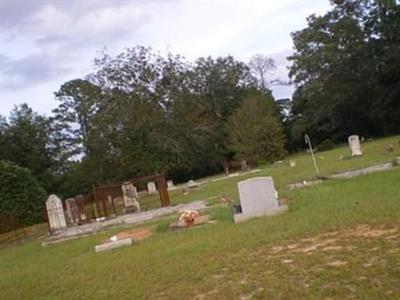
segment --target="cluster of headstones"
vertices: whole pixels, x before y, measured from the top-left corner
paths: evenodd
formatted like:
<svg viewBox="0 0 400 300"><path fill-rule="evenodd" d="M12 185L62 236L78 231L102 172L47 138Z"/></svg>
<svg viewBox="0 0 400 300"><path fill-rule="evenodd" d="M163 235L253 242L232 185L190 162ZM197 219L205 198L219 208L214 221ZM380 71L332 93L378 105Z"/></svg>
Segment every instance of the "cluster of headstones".
<svg viewBox="0 0 400 300"><path fill-rule="evenodd" d="M83 204L83 196L79 195L73 198L69 198L65 200L65 210L61 199L53 194L48 197L46 203L46 207L50 232L55 232L63 229L70 225L77 225L82 221L86 221L86 216L79 208L79 204ZM139 195L136 187L130 182L126 182L121 185L122 194L122 198L124 205L124 213L140 212ZM147 183L148 194L153 194L157 193L156 183L151 181ZM175 187L172 180L168 180L167 183L168 189L174 189Z"/></svg>

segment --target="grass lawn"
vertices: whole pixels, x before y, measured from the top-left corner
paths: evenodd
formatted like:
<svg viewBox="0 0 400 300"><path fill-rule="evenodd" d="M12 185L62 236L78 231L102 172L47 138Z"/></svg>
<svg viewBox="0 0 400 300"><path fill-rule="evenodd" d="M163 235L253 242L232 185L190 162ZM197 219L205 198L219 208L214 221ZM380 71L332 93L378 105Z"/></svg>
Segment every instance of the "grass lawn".
<svg viewBox="0 0 400 300"><path fill-rule="evenodd" d="M252 176L272 175L280 192L288 199L289 211L280 215L255 219L241 224L232 224L230 208L216 206L208 211L217 222L180 231L159 233L133 246L96 254L93 250L94 245L118 230L114 229L92 236L42 248L39 240L18 246L0 249L0 299L400 299L400 169L371 174L348 180L329 181L317 186L291 191L286 188L287 183L312 177L312 166L308 156L298 155L295 169L285 165L276 168L268 166ZM320 162L321 171L326 174L391 160L390 155L385 153L385 144L396 141L399 137L377 141L363 145L364 158L339 160L339 156L348 150L344 148L317 154L324 157ZM235 177L227 180L211 183L186 196L177 193L174 199L185 201L192 199L209 199L212 204L220 194L227 194L236 199L236 182L246 177ZM156 229L157 223L148 226Z"/></svg>

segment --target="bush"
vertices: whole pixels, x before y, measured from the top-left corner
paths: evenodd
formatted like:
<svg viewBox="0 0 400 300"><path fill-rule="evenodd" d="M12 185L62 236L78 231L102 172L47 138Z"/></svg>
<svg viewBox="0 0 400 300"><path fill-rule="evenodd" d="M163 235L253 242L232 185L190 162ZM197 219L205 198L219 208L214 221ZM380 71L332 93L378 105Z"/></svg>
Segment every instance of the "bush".
<svg viewBox="0 0 400 300"><path fill-rule="evenodd" d="M328 139L325 139L324 141L317 146L317 150L320 151L325 151L333 149L335 146L335 145L332 140Z"/></svg>
<svg viewBox="0 0 400 300"><path fill-rule="evenodd" d="M19 219L19 221L26 225L37 223L43 220L43 213L46 193L36 180L28 169L20 167L11 162L0 160L0 213L16 213Z"/></svg>

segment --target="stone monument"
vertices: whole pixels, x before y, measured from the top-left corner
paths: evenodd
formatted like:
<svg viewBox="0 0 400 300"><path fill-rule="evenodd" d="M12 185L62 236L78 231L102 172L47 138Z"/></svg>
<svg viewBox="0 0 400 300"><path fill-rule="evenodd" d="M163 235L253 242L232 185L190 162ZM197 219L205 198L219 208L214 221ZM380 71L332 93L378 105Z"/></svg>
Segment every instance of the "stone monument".
<svg viewBox="0 0 400 300"><path fill-rule="evenodd" d="M155 182L151 181L152 182L148 182L147 185L148 192L149 194L153 194L157 193L157 191L156 187Z"/></svg>
<svg viewBox="0 0 400 300"><path fill-rule="evenodd" d="M46 201L46 208L47 210L49 227L51 232L55 232L55 231L63 229L67 227L64 211L63 205L61 199L56 196L55 194L51 194Z"/></svg>
<svg viewBox="0 0 400 300"><path fill-rule="evenodd" d="M255 177L239 182L238 185L241 207L241 212L234 214L234 219L235 223L247 220L256 217L267 215L271 215L279 213L287 209L287 206L280 205L280 204L276 196L277 194L274 185L272 177Z"/></svg>
<svg viewBox="0 0 400 300"><path fill-rule="evenodd" d="M353 135L348 137L348 141L350 148L352 157L357 156L361 156L362 154L360 142L359 137L358 135Z"/></svg>
<svg viewBox="0 0 400 300"><path fill-rule="evenodd" d="M65 204L68 218L71 224L78 224L80 221L80 211L77 202L78 201L74 198L69 198L65 200Z"/></svg>
<svg viewBox="0 0 400 300"><path fill-rule="evenodd" d="M140 206L138 200L138 195L136 187L130 182L126 182L121 185L122 190L123 198L125 209L125 213L138 212L140 212Z"/></svg>

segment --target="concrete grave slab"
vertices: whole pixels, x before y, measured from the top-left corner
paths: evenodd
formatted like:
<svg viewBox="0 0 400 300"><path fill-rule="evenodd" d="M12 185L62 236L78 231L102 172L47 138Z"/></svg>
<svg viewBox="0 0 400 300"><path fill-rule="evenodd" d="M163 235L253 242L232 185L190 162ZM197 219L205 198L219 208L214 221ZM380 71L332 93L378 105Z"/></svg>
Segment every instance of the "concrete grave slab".
<svg viewBox="0 0 400 300"><path fill-rule="evenodd" d="M125 246L129 246L132 245L132 240L131 238L127 238L127 239L118 240L98 245L95 246L95 251L96 253L110 250L118 248Z"/></svg>

